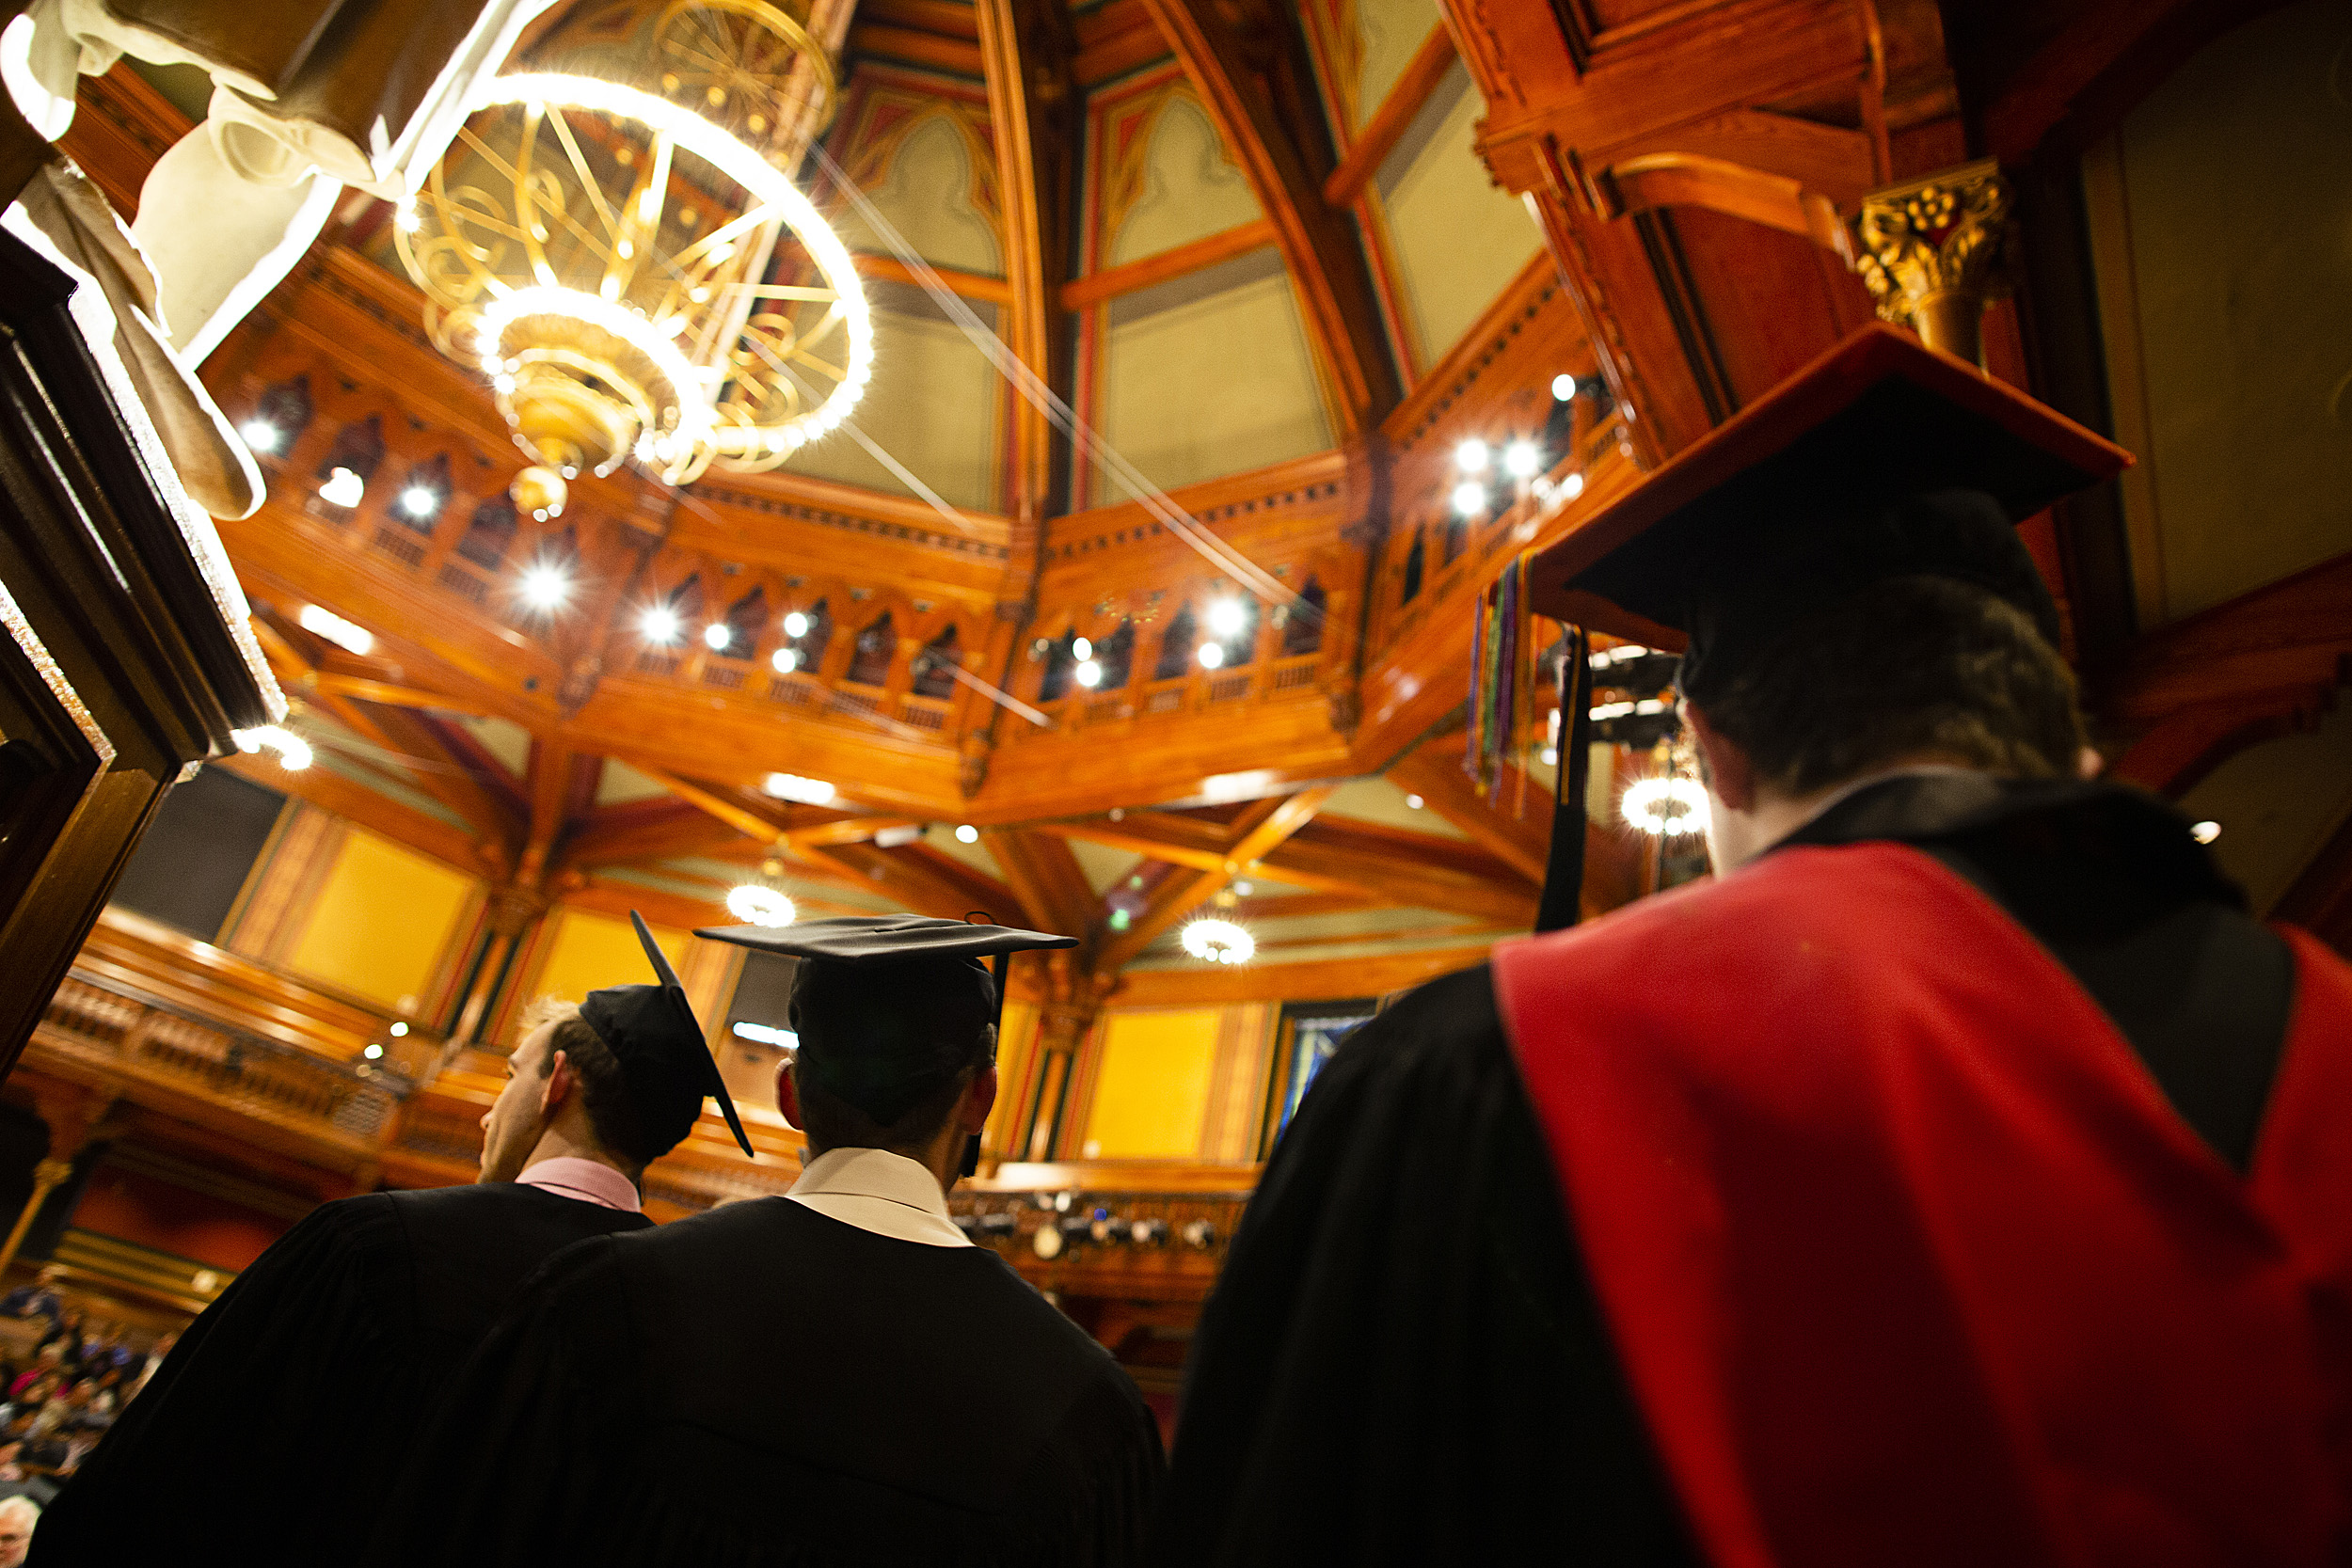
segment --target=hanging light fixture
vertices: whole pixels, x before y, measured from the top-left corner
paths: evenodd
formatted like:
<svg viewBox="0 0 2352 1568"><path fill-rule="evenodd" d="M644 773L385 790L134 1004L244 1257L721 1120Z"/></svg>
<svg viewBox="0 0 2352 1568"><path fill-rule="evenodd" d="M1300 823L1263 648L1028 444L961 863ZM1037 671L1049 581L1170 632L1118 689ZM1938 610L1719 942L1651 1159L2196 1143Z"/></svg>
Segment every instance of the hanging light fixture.
<svg viewBox="0 0 2352 1568"><path fill-rule="evenodd" d="M744 883L730 889L725 901L729 912L747 924L772 927L791 925L798 911L789 897L771 887L755 883Z"/></svg>
<svg viewBox="0 0 2352 1568"><path fill-rule="evenodd" d="M1186 924L1181 934L1182 946L1194 958L1216 963L1237 964L1249 962L1255 952L1255 940L1247 929L1232 922L1216 918L1200 918Z"/></svg>
<svg viewBox="0 0 2352 1568"><path fill-rule="evenodd" d="M1708 810L1705 790L1696 780L1679 777L1653 777L1635 782L1626 791L1619 803L1626 823L1645 833L1658 836L1693 834L1706 831Z"/></svg>
<svg viewBox="0 0 2352 1568"><path fill-rule="evenodd" d="M771 468L842 422L870 380L874 348L869 310L847 248L786 171L831 104L834 73L821 45L789 14L759 0L680 0L661 13L646 51L596 55L594 74L546 70L500 78L396 226L396 247L428 299L427 325L437 348L488 377L499 409L533 464L516 482L534 514L554 515L564 505L564 481L583 469L604 475L632 456L666 483L686 483L714 463L742 471Z"/></svg>

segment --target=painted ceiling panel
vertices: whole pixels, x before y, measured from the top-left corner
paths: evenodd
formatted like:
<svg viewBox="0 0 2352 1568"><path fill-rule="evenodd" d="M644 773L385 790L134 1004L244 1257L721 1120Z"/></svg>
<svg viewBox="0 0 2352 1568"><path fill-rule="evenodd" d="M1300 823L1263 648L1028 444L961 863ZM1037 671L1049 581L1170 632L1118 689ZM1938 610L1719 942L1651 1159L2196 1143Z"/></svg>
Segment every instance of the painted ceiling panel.
<svg viewBox="0 0 2352 1568"><path fill-rule="evenodd" d="M1358 49L1353 126L1360 126L1382 104L1411 58L1441 18L1432 0L1354 0Z"/></svg>
<svg viewBox="0 0 2352 1568"><path fill-rule="evenodd" d="M1259 218L1263 212L1241 169L1231 160L1215 127L1186 85L1180 83L1155 97L1148 132L1113 152L1103 187L1107 240L1101 251L1104 266L1137 261Z"/></svg>
<svg viewBox="0 0 2352 1568"><path fill-rule="evenodd" d="M289 719L286 726L313 745L313 765L441 822L464 829L464 819L415 784L413 771L391 762L384 750L312 708L303 708Z"/></svg>
<svg viewBox="0 0 2352 1568"><path fill-rule="evenodd" d="M992 511L999 505L1004 395L995 371L959 328L940 317L925 295L904 285L867 283L868 298L875 304L875 375L853 420L865 436L951 504ZM917 494L844 429L820 440L792 461L794 470L899 495ZM976 313L993 327L992 308L975 303Z"/></svg>
<svg viewBox="0 0 2352 1568"><path fill-rule="evenodd" d="M1069 840L1068 844L1085 875L1090 888L1098 895L1104 894L1144 864L1144 858L1125 850L1083 840Z"/></svg>
<svg viewBox="0 0 2352 1568"><path fill-rule="evenodd" d="M2340 706L2314 733L2286 736L2248 749L2230 759L2183 798L2179 807L2193 819L2212 819L2222 828L2213 851L2225 871L2244 886L2256 914L2266 914L2352 811L2352 706Z"/></svg>
<svg viewBox="0 0 2352 1568"><path fill-rule="evenodd" d="M2159 612L2168 620L2217 604L2352 547L2352 12L2338 0L2305 0L2230 33L2192 60L2125 119L2120 139L2125 232L2144 369L2150 468L2163 578ZM2107 230L2102 272L2112 271L2117 233Z"/></svg>
<svg viewBox="0 0 2352 1568"><path fill-rule="evenodd" d="M1320 816L1352 818L1432 835L1458 839L1466 837L1435 811L1408 804L1408 792L1382 776L1354 780L1341 786L1323 805Z"/></svg>
<svg viewBox="0 0 2352 1568"><path fill-rule="evenodd" d="M1541 245L1541 234L1522 205L1492 183L1473 147L1482 104L1464 66L1457 59L1377 174L1376 198L1419 366L1423 371L1443 356L1519 272Z"/></svg>
<svg viewBox="0 0 2352 1568"><path fill-rule="evenodd" d="M532 739L529 732L519 725L503 719L469 716L453 716L453 721L468 732L503 767L518 780L528 776Z"/></svg>
<svg viewBox="0 0 2352 1568"><path fill-rule="evenodd" d="M1295 296L1278 253L1269 248L1120 299L1109 311L1103 343L1096 421L1104 436L1154 483L1169 488L1328 449L1333 440ZM1095 505L1124 499L1105 477L1097 473L1093 484Z"/></svg>
<svg viewBox="0 0 2352 1568"><path fill-rule="evenodd" d="M977 144L968 120L945 108L920 116L903 132L882 180L864 182L865 194L889 225L926 261L943 267L991 276L1002 275L1001 249L992 215L980 208L984 181L979 177L990 150ZM861 213L844 203L832 217L839 235L851 250L892 255L893 249L866 222Z"/></svg>
<svg viewBox="0 0 2352 1568"><path fill-rule="evenodd" d="M926 828L922 841L925 846L945 854L991 877L1002 877L1003 870L984 841L966 845L959 841L951 825L932 824Z"/></svg>
<svg viewBox="0 0 2352 1568"><path fill-rule="evenodd" d="M642 772L617 760L607 759L601 771L593 802L599 807L623 804L654 798L668 793L663 785Z"/></svg>

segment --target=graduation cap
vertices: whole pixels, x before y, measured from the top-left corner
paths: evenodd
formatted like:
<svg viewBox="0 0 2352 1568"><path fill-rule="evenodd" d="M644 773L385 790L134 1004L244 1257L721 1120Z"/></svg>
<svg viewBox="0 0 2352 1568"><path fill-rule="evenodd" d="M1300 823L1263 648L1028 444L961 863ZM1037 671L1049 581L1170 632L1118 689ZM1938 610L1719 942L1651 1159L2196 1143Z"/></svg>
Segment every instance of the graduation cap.
<svg viewBox="0 0 2352 1568"><path fill-rule="evenodd" d="M983 1027L1001 1022L1009 958L1018 951L1076 947L1077 939L985 923L911 915L824 919L777 927L748 925L697 929L695 935L803 960L793 983L790 1022L802 1037L796 1062L800 1074L884 1126L897 1122L944 1080L970 1064ZM966 1149L964 1175L977 1168L977 1138Z"/></svg>
<svg viewBox="0 0 2352 1568"><path fill-rule="evenodd" d="M580 1017L614 1054L656 1155L675 1146L691 1129L706 1097L715 1099L734 1137L747 1157L756 1158L681 985L641 916L633 910L630 916L637 937L658 977L658 983L617 986L592 991L581 1004Z"/></svg>
<svg viewBox="0 0 2352 1568"><path fill-rule="evenodd" d="M2059 635L2056 606L2013 526L2061 497L2113 476L2133 462L2126 451L2022 393L1886 325L1860 329L1594 514L1529 563L1531 608L1574 626L1682 653L1681 689L1700 699L1724 689L1749 660L1806 620L1876 583L1907 577L1940 577L1973 584L2016 606L2055 646ZM1574 923L1581 879L1583 824L1556 818L1539 930ZM1570 736L1560 773L1562 801L1582 809L1588 667L1574 655Z"/></svg>

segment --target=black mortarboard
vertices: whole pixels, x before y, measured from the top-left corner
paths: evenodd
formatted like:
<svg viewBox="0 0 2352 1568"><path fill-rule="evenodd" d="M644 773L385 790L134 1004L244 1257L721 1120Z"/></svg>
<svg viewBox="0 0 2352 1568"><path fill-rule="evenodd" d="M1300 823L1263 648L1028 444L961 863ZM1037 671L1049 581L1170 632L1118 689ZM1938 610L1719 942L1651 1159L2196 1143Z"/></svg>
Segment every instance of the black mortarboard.
<svg viewBox="0 0 2352 1568"><path fill-rule="evenodd" d="M1703 702L1755 655L1810 617L1871 584L1903 577L1944 577L1980 586L2026 612L2054 645L2059 635L2056 608L2013 525L2064 496L2112 476L2132 463L2131 454L2021 392L1883 324L1864 327L1592 515L1529 563L1531 608L1578 626L1682 653L1681 689ZM1539 929L1572 922L1584 833L1555 827L1553 865ZM1587 704L1577 696L1570 718L1581 723Z"/></svg>
<svg viewBox="0 0 2352 1568"><path fill-rule="evenodd" d="M642 918L632 910L630 920L660 983L617 986L592 991L580 1006L580 1017L614 1054L652 1148L648 1158L657 1157L683 1140L699 1116L706 1096L716 1101L734 1137L747 1156L756 1158L681 985Z"/></svg>
<svg viewBox="0 0 2352 1568"><path fill-rule="evenodd" d="M793 986L791 1023L802 1038L797 1059L801 1074L884 1126L897 1122L944 1078L968 1066L981 1029L1001 1021L1007 968L1013 952L1077 946L1074 938L975 922L910 915L821 919L782 927L739 926L699 929L695 935L803 959Z"/></svg>

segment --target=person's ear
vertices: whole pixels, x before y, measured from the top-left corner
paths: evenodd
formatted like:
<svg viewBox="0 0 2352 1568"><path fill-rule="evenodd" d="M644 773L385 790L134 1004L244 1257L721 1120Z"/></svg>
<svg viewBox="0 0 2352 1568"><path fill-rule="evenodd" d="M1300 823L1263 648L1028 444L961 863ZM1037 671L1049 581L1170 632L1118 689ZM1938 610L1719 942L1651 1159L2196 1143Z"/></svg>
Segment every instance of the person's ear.
<svg viewBox="0 0 2352 1568"><path fill-rule="evenodd" d="M779 1113L794 1131L804 1131L797 1085L795 1058L787 1053L779 1063L776 1077L776 1102Z"/></svg>
<svg viewBox="0 0 2352 1568"><path fill-rule="evenodd" d="M1681 715L1689 726L1701 762L1702 775L1709 791L1731 812L1746 813L1754 810L1756 795L1756 778L1753 762L1743 749L1714 728L1703 708L1685 698L1681 705Z"/></svg>
<svg viewBox="0 0 2352 1568"><path fill-rule="evenodd" d="M983 1131L998 1096L999 1083L996 1068L992 1064L977 1075L968 1086L961 1100L959 1118L961 1126L968 1133L977 1134Z"/></svg>
<svg viewBox="0 0 2352 1568"><path fill-rule="evenodd" d="M570 1097L577 1084L577 1077L566 1053L557 1049L552 1054L548 1071L540 1095L539 1111L542 1121L552 1120L560 1108Z"/></svg>

